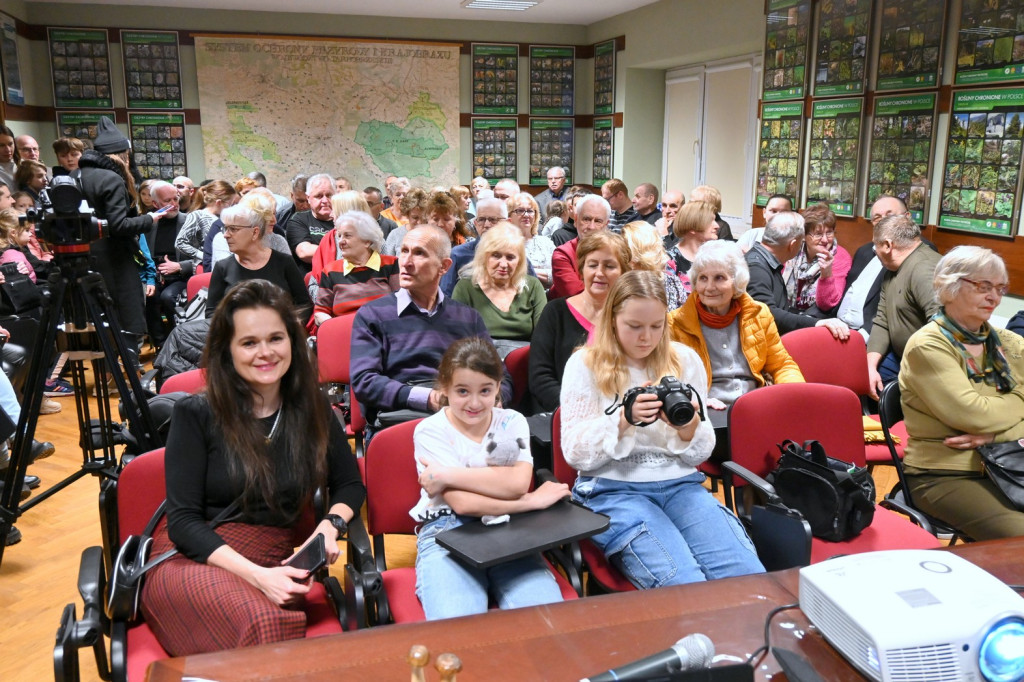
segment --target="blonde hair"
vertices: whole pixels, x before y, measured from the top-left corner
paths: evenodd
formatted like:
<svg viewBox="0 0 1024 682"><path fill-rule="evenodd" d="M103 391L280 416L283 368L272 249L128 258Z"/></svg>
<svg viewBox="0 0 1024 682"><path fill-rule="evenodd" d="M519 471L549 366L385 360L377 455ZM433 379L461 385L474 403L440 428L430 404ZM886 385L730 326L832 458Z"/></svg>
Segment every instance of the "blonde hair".
<svg viewBox="0 0 1024 682"><path fill-rule="evenodd" d="M371 209L362 192L350 190L337 193L331 196L331 202L333 215L339 217L351 211L360 211L369 214L371 213Z"/></svg>
<svg viewBox="0 0 1024 682"><path fill-rule="evenodd" d="M271 193L268 189L260 187L256 187L245 194L237 205L248 208L260 215L264 222L265 226L270 225L271 220L276 218L276 201Z"/></svg>
<svg viewBox="0 0 1024 682"><path fill-rule="evenodd" d="M703 231L715 219L716 213L714 206L710 203L698 200L693 200L682 206L676 215L673 226L673 231L676 237L683 239L687 234Z"/></svg>
<svg viewBox="0 0 1024 682"><path fill-rule="evenodd" d="M538 228L540 219L540 211L539 206L533 196L527 192L520 192L513 195L507 199L507 203L508 215L512 217L513 211L520 208L519 204L521 200L526 200L529 208L534 211L531 227L531 235L536 236L538 232Z"/></svg>
<svg viewBox="0 0 1024 682"><path fill-rule="evenodd" d="M527 267L527 259L525 251L525 240L520 230L507 221L502 221L486 231L480 239L476 249L472 263L472 281L481 288L489 282L489 275L487 271L487 263L491 254L498 251L508 251L515 252L518 256L518 261L515 269L511 276L510 281L517 291L521 291L526 287Z"/></svg>
<svg viewBox="0 0 1024 682"><path fill-rule="evenodd" d="M0 249L15 248L19 248L15 240L17 235L26 228L19 225L19 217L17 212L12 209L0 210Z"/></svg>
<svg viewBox="0 0 1024 682"><path fill-rule="evenodd" d="M722 197L720 191L715 187L708 185L702 185L694 188L691 192L690 199L691 202L700 201L710 203L715 209L716 213L720 212L722 207Z"/></svg>
<svg viewBox="0 0 1024 682"><path fill-rule="evenodd" d="M655 300L664 307L666 318L661 337L652 352L646 357L646 369L649 380L656 382L665 376L678 376L683 372L678 358L672 348L667 320L667 299L661 273L635 270L621 275L611 289L594 330L594 340L584 356L584 363L593 374L598 390L604 395L620 394L631 388L626 356L616 333L616 319L628 301L635 298Z"/></svg>
<svg viewBox="0 0 1024 682"><path fill-rule="evenodd" d="M640 220L631 222L623 226L622 234L626 240L632 257L632 262L634 269L658 272L663 272L669 257L664 247L662 239L656 232L653 226L645 221Z"/></svg>

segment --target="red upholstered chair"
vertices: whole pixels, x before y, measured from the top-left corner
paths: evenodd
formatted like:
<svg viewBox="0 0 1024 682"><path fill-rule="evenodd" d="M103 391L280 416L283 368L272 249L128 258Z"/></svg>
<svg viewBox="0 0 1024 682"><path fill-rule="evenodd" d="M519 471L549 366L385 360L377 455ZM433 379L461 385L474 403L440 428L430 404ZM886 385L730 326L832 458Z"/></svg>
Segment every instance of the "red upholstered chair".
<svg viewBox="0 0 1024 682"><path fill-rule="evenodd" d="M366 423L351 387L350 360L350 350L354 313L329 319L320 325L317 335L316 344L320 379L320 383L334 383L344 385L349 395L349 419L346 428L346 435L355 440L356 446L355 450L357 457L363 457L363 439Z"/></svg>
<svg viewBox="0 0 1024 682"><path fill-rule="evenodd" d="M866 347L863 337L858 333L852 333L847 341L838 341L825 327L811 327L790 332L782 336L783 345L798 364L807 382L827 384L846 387L861 397L870 395ZM884 440L877 443L865 443L865 459L869 466L892 464L889 450ZM903 450L907 437L905 427L901 423L893 426L892 435L897 437L901 443L895 445L899 457L903 458ZM879 420L879 414L869 414L874 420Z"/></svg>
<svg viewBox="0 0 1024 682"><path fill-rule="evenodd" d="M209 288L212 277L212 272L207 273L199 273L195 274L188 279L186 286L187 298L191 301L202 288Z"/></svg>
<svg viewBox="0 0 1024 682"><path fill-rule="evenodd" d="M417 622L426 619L422 607L415 593L416 576L414 567L388 568L384 542L385 534L414 535L417 522L408 514L421 498L414 454L413 434L420 419L387 428L375 434L371 441L362 464L367 493L366 510L366 529L372 539L375 566L382 580L383 588L376 594L376 604L367 608L373 624ZM564 599L573 599L578 596L567 580L559 573L555 572Z"/></svg>
<svg viewBox="0 0 1024 682"><path fill-rule="evenodd" d="M513 385L513 395L511 403L508 407L518 409L527 392L528 384L528 367L530 347L527 345L514 350L505 357L504 363L512 379Z"/></svg>
<svg viewBox="0 0 1024 682"><path fill-rule="evenodd" d="M186 392L192 394L200 392L205 386L205 370L201 369L193 369L170 377L160 386L159 394L166 394L174 392Z"/></svg>
<svg viewBox="0 0 1024 682"><path fill-rule="evenodd" d="M741 489L751 483L767 486L763 479L776 465L780 455L777 445L787 439L799 442L812 439L822 442L829 456L861 466L865 464L860 400L847 388L822 384L792 383L769 386L744 394L730 407L729 422L732 450L732 462L726 462L723 467L734 473L735 498L738 512L744 515L746 507ZM814 538L811 547L811 564L839 554L850 554L877 550L938 547L940 543L928 531L900 515L905 514L923 525L923 521L917 512L891 500L883 500L876 508L872 524L854 539L837 543Z"/></svg>
<svg viewBox="0 0 1024 682"><path fill-rule="evenodd" d="M79 588L85 603L83 621L91 614L102 613L106 579L103 558L105 552L109 566L114 560L121 543L131 535L141 533L165 496L164 449L159 449L134 458L123 469L116 483L108 480L101 494L101 517L111 517L112 523L103 525L106 536L112 530L114 538L104 537L104 548L94 547L85 550L80 570ZM109 621L109 629L103 630L98 619L96 633L99 637L97 659L100 677L118 682L143 682L147 668L152 661L169 657L140 615L135 622ZM331 600L342 597L336 579L328 578L325 582L316 582L306 600L305 610L308 618L306 636L310 637L341 632L343 628ZM78 655L73 644L65 646L75 629L83 629L75 617L75 604L69 604L65 607L54 653L56 681L78 680ZM311 511L296 530L296 546L312 531L313 516ZM109 669L102 649L104 636L109 640ZM90 646L89 641L77 645Z"/></svg>

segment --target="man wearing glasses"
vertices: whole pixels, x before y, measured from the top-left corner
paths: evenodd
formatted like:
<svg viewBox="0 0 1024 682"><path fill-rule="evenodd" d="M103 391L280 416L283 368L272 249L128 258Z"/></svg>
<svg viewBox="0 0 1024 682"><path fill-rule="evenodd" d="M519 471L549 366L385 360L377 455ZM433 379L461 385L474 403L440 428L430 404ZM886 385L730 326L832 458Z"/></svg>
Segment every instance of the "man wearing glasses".
<svg viewBox="0 0 1024 682"><path fill-rule="evenodd" d="M867 344L867 355L871 396L876 399L884 385L896 379L904 348L911 335L923 326L938 309L939 305L935 298L932 283L934 271L941 256L922 240L919 226L911 219L905 208L886 213L887 207L898 208L889 203L876 212L877 200L872 210L874 252L884 269L876 314L874 318Z"/></svg>
<svg viewBox="0 0 1024 682"><path fill-rule="evenodd" d="M548 188L535 197L536 201L540 209L540 217L542 223L546 216L546 208L548 203L553 200L565 200L566 172L562 167L552 167L547 170L547 182Z"/></svg>
<svg viewBox="0 0 1024 682"><path fill-rule="evenodd" d="M377 222L385 238L399 225L381 214L384 209L384 195L380 189L376 187L370 186L363 189L363 195L371 210L371 214Z"/></svg>

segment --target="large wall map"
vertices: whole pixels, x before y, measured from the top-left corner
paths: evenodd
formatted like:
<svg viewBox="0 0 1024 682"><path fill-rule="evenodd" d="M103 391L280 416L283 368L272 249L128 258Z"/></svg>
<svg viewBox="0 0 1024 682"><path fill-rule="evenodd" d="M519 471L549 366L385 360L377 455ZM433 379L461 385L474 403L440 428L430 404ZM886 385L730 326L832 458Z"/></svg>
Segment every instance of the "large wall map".
<svg viewBox="0 0 1024 682"><path fill-rule="evenodd" d="M195 45L205 159L207 176L235 180L256 169L264 173L275 192L284 190L295 173L325 172L349 177L354 188L381 184L386 175L408 176L414 185L452 185L458 181L459 135L459 49L458 45L286 38L196 36Z"/></svg>

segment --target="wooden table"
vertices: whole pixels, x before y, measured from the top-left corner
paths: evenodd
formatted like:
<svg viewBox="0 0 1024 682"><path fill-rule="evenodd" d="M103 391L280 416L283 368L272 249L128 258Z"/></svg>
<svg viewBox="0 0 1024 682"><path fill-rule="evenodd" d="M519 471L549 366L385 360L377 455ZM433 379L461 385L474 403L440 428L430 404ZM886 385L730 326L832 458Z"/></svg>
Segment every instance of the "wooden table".
<svg viewBox="0 0 1024 682"><path fill-rule="evenodd" d="M762 644L763 619L772 608L797 601L798 571L788 571L649 591L603 595L549 606L491 613L440 622L384 626L353 633L160 661L149 667L148 682L179 682L184 675L226 682L257 680L294 681L405 680L411 671L404 658L413 644L425 644L434 657L443 652L455 653L463 660L462 680L577 680L664 649L688 633L703 632L716 644L716 663L740 662ZM821 637L797 608L779 614L773 621L772 644L796 651L808 659L824 679L838 682L864 679ZM952 550L977 564L1009 584L1024 584L1024 538L960 546ZM781 671L770 654L757 670L756 679L770 679ZM427 679L437 679L437 673L431 669Z"/></svg>

